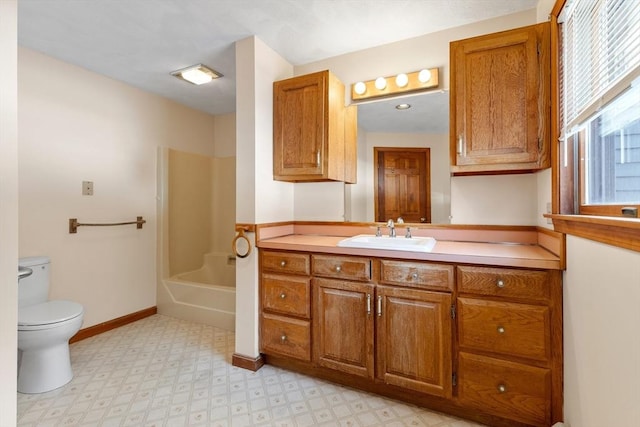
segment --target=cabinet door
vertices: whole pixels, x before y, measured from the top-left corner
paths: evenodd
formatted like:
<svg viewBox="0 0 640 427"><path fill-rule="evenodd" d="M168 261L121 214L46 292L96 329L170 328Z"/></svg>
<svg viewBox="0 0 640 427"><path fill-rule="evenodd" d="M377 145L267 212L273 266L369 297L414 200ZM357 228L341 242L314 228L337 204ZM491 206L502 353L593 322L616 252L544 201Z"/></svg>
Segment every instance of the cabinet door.
<svg viewBox="0 0 640 427"><path fill-rule="evenodd" d="M459 41L451 43L451 157L454 162L453 172L478 171L532 170L549 167L549 151L548 147L549 131L549 54L549 25L546 23Z"/></svg>
<svg viewBox="0 0 640 427"><path fill-rule="evenodd" d="M314 295L313 342L314 360L321 366L368 378L373 378L373 300L374 286L370 284L326 279L313 279Z"/></svg>
<svg viewBox="0 0 640 427"><path fill-rule="evenodd" d="M383 286L378 286L376 290L377 369L377 376L386 383L413 390L443 397L452 397L451 325L451 294Z"/></svg>
<svg viewBox="0 0 640 427"><path fill-rule="evenodd" d="M327 78L325 73L314 73L274 83L274 175L275 179L307 175L323 176L323 146L325 138L325 106Z"/></svg>

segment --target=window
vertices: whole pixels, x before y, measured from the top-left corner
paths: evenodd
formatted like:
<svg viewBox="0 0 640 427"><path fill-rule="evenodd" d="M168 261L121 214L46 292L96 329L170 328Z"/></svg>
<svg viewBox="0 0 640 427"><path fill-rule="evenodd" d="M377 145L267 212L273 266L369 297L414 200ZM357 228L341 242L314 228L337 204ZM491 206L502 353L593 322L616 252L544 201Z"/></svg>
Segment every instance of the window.
<svg viewBox="0 0 640 427"><path fill-rule="evenodd" d="M624 207L640 208L640 0L570 0L565 2L559 15L559 81L560 147L560 213L622 216ZM625 208L626 213L635 211Z"/></svg>

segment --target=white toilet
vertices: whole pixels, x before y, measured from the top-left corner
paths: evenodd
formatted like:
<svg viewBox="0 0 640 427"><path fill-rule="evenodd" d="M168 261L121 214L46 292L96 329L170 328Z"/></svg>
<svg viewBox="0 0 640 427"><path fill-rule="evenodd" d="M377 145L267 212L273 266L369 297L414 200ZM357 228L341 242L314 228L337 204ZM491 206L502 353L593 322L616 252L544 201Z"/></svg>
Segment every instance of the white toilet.
<svg viewBox="0 0 640 427"><path fill-rule="evenodd" d="M83 321L84 307L77 303L63 300L47 301L49 288L49 258L45 256L19 258L19 265L21 272L18 287L18 373L17 390L22 393L43 393L60 387L68 383L74 377L71 368L68 340L79 331ZM30 275L28 269L33 270Z"/></svg>

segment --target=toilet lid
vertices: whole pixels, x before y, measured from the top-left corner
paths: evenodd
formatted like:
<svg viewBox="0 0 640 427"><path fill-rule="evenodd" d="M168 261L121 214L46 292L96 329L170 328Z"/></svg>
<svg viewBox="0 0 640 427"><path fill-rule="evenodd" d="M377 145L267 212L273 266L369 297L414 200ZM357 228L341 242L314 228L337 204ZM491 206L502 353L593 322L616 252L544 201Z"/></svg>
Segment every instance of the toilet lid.
<svg viewBox="0 0 640 427"><path fill-rule="evenodd" d="M19 308L18 313L18 325L27 326L32 326L52 324L62 322L77 317L83 313L83 305L74 302L62 300L55 300Z"/></svg>

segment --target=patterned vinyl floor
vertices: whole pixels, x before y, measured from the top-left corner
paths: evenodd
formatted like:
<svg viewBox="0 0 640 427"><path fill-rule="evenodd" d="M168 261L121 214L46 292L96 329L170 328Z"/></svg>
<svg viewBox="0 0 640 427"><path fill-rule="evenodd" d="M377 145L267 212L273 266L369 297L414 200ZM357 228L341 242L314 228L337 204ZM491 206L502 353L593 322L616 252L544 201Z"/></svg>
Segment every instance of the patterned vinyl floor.
<svg viewBox="0 0 640 427"><path fill-rule="evenodd" d="M70 348L74 378L69 384L48 393L30 395L18 393L18 426L230 426L234 427L249 426L299 427L308 426L383 426L474 427L479 425L378 396L369 394L266 365L255 373L230 365L234 348L234 333L210 326L159 315L154 316L73 344Z"/></svg>

